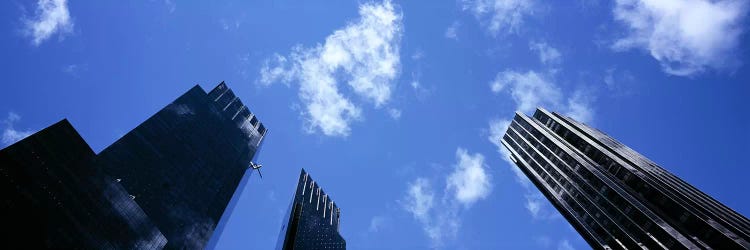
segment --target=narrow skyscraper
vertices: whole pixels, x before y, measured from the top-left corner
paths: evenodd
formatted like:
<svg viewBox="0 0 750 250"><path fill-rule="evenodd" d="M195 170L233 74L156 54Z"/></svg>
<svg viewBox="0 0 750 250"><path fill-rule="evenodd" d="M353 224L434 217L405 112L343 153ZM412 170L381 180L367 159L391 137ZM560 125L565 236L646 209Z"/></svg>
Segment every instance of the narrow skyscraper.
<svg viewBox="0 0 750 250"><path fill-rule="evenodd" d="M645 157L603 133L568 117L539 108L532 117L517 112L501 142L509 150L511 159L529 178L594 249L638 249L645 247L652 249L750 249L750 221L746 218L667 171Z"/></svg>
<svg viewBox="0 0 750 250"><path fill-rule="evenodd" d="M302 169L296 189L295 194L286 217L283 223L277 244L277 249L290 250L321 249L346 249L346 242L339 233L340 214L340 210L336 204L308 174Z"/></svg>
<svg viewBox="0 0 750 250"><path fill-rule="evenodd" d="M101 152L95 160L109 176L121 179L121 183L167 238L167 248L178 249L202 249L209 239L262 141L267 129L223 82L207 93L198 84Z"/></svg>

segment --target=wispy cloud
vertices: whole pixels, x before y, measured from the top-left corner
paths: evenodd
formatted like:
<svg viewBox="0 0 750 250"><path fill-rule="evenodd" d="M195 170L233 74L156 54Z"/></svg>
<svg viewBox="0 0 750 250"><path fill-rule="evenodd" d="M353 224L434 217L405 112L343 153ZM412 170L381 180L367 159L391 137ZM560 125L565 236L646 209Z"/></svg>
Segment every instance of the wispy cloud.
<svg viewBox="0 0 750 250"><path fill-rule="evenodd" d="M575 249L567 239L562 239L558 244L557 249L560 250L575 250Z"/></svg>
<svg viewBox="0 0 750 250"><path fill-rule="evenodd" d="M399 120L402 114L401 110L393 108L392 108L388 110L389 115L395 120Z"/></svg>
<svg viewBox="0 0 750 250"><path fill-rule="evenodd" d="M86 72L88 69L88 64L70 64L63 67L62 68L62 72L71 76L77 78L81 76L81 73Z"/></svg>
<svg viewBox="0 0 750 250"><path fill-rule="evenodd" d="M540 62L546 65L555 66L561 63L562 57L561 53L555 48L551 46L544 42L530 42L529 46L531 50L537 52L539 55Z"/></svg>
<svg viewBox="0 0 750 250"><path fill-rule="evenodd" d="M430 217L429 213L433 207L435 196L431 183L428 179L419 177L408 185L407 195L403 206L405 210L413 215L417 220L423 224L428 224L430 221Z"/></svg>
<svg viewBox="0 0 750 250"><path fill-rule="evenodd" d="M38 0L35 12L33 16L24 20L25 26L25 33L30 36L34 45L37 46L52 36L53 34L58 33L61 38L66 34L72 32L73 28L73 22L70 15L67 4L67 0Z"/></svg>
<svg viewBox="0 0 750 250"><path fill-rule="evenodd" d="M547 106L558 105L562 97L562 92L553 82L545 78L544 74L533 71L522 72L511 70L507 70L497 74L493 82L491 82L491 89L495 94L507 90L517 105L520 112L527 113L532 112L537 106Z"/></svg>
<svg viewBox="0 0 750 250"><path fill-rule="evenodd" d="M2 143L7 146L16 142L34 133L30 130L17 130L14 128L14 124L19 121L20 121L21 117L17 114L9 111L7 118L1 122L6 126L3 130L2 137Z"/></svg>
<svg viewBox="0 0 750 250"><path fill-rule="evenodd" d="M405 198L404 209L411 214L420 224L426 235L428 236L433 247L438 248L442 246L445 240L454 238L457 232L460 223L457 213L459 207L454 204L449 204L449 201L445 199L437 200L432 184L428 179L422 178L417 178L414 182L410 183L407 191L407 195Z"/></svg>
<svg viewBox="0 0 750 250"><path fill-rule="evenodd" d="M411 58L412 60L417 61L421 60L425 56L424 52L420 49L416 49L414 53L412 54Z"/></svg>
<svg viewBox="0 0 750 250"><path fill-rule="evenodd" d="M176 4L171 0L164 0L164 3L167 8L169 12L170 13L174 13L176 9Z"/></svg>
<svg viewBox="0 0 750 250"><path fill-rule="evenodd" d="M361 109L339 91L339 82L346 82L356 94L378 107L385 105L390 99L394 81L400 73L400 59L399 50L402 31L402 16L388 0L381 4L369 3L361 5L359 10L360 18L357 22L352 23L328 36L325 42L310 48L295 46L289 56L276 55L266 61L260 72L260 82L267 85L276 82L288 83L299 82L299 97L306 107L303 112L309 133L318 130L329 136L347 136L351 133L350 123L361 118Z"/></svg>
<svg viewBox="0 0 750 250"><path fill-rule="evenodd" d="M517 110L524 113L530 113L538 107L544 107L561 112L579 121L588 123L592 121L593 117L593 111L589 103L592 101L593 97L585 95L586 91L580 90L575 92L566 99L562 91L553 81L553 77L533 70L522 72L510 70L506 70L497 74L495 80L490 83L490 88L494 93L509 92L517 106Z"/></svg>
<svg viewBox="0 0 750 250"><path fill-rule="evenodd" d="M374 233L378 232L385 226L386 222L386 217L380 216L375 216L370 220L369 232Z"/></svg>
<svg viewBox="0 0 750 250"><path fill-rule="evenodd" d="M454 21L446 30L444 34L445 37L451 39L458 40L458 33L457 33L460 26L460 22L456 21Z"/></svg>
<svg viewBox="0 0 750 250"><path fill-rule="evenodd" d="M659 61L663 70L669 74L681 76L690 76L704 71L708 68L719 69L732 68L738 63L733 55L740 42L740 38L743 31L743 20L747 13L748 2L743 0L722 0L718 1L700 0L617 0L613 11L615 20L624 24L628 30L628 34L614 43L612 47L617 50L626 50L632 48L639 48L647 50L655 59Z"/></svg>
<svg viewBox="0 0 750 250"><path fill-rule="evenodd" d="M623 70L615 67L612 67L605 70L603 79L602 79L608 89L616 96L622 96L631 94L632 90L630 85L634 84L636 80L635 76L627 70Z"/></svg>
<svg viewBox="0 0 750 250"><path fill-rule="evenodd" d="M562 54L555 48L544 42L531 42L529 46L530 51L537 53L540 61L544 67L546 71L538 71L530 70L525 72L513 70L506 70L498 73L495 78L490 84L491 90L495 93L500 93L506 91L510 94L517 106L517 110L524 113L528 113L533 112L536 108L541 106L561 112L578 120L584 122L592 121L593 111L590 105L593 99L589 92L583 89L578 90L566 97L562 90L555 84L555 79L559 70L559 66L562 62Z"/></svg>
<svg viewBox="0 0 750 250"><path fill-rule="evenodd" d="M402 203L404 209L411 214L420 224L425 233L429 238L433 247L437 248L442 247L445 241L455 238L461 224L461 214L469 209L476 201L484 199L490 194L492 188L491 177L484 163L484 156L480 154L471 154L464 149L458 148L456 153L457 161L449 175L445 179L445 186L442 193L436 194L435 190L441 190L437 187L434 187L430 180L421 177L408 184L407 194Z"/></svg>
<svg viewBox="0 0 750 250"><path fill-rule="evenodd" d="M525 19L534 14L536 7L534 1L530 0L462 0L463 8L466 11L471 11L482 24L486 25L487 29L491 34L495 35L503 33L509 34L518 32L525 21Z"/></svg>

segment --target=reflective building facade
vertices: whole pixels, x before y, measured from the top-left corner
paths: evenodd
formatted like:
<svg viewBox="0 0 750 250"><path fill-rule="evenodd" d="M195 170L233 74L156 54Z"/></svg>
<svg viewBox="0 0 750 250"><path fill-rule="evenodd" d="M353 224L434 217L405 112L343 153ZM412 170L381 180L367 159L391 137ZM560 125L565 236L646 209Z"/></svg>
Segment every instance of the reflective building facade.
<svg viewBox="0 0 750 250"><path fill-rule="evenodd" d="M336 204L308 174L302 169L293 200L290 206L288 214L283 223L277 244L277 249L290 250L294 249L298 250L311 249L346 249L346 242L339 233L340 214L340 210Z"/></svg>
<svg viewBox="0 0 750 250"><path fill-rule="evenodd" d="M233 92L223 82L207 93L198 84L101 152L96 159L97 164L110 176L121 179L121 183L166 237L168 241L167 248L202 249L209 239L264 137L266 129Z"/></svg>
<svg viewBox="0 0 750 250"><path fill-rule="evenodd" d="M66 119L62 120L0 151L0 189L3 195L0 204L0 219L3 229L0 240L0 249L162 249L168 241L136 203L116 180L106 175L92 164L96 155Z"/></svg>
<svg viewBox="0 0 750 250"><path fill-rule="evenodd" d="M4 230L0 246L28 249L46 248L69 249L200 249L205 247L263 140L267 130L223 82L207 93L198 84L98 154L94 153L67 120L63 120L0 151L0 188L4 196L0 205ZM43 233L43 240L27 242L23 240Z"/></svg>
<svg viewBox="0 0 750 250"><path fill-rule="evenodd" d="M750 249L750 221L746 218L667 171L643 156L600 131L562 115L539 108L532 117L517 112L501 142L510 153L511 160L521 169L594 249Z"/></svg>

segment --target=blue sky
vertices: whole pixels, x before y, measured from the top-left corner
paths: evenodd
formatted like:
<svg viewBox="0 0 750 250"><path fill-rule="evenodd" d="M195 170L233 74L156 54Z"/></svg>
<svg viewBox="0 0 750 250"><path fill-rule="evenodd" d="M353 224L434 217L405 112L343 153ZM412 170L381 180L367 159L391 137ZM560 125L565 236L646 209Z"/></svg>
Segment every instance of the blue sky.
<svg viewBox="0 0 750 250"><path fill-rule="evenodd" d="M543 197L504 157L497 141L515 110L530 114L537 105L573 116L615 137L742 214L750 214L746 177L750 174L750 151L749 76L748 72L747 0L627 0L605 1L492 0L424 2L416 1L216 1L209 4L196 1L117 1L13 0L0 3L0 74L4 77L0 94L0 112L3 146L67 117L97 153L195 84L209 90L223 79L270 129L258 161L264 165L264 179L252 175L215 246L220 249L273 249L301 167L306 169L342 208L341 231L351 249L585 249L589 247Z"/></svg>

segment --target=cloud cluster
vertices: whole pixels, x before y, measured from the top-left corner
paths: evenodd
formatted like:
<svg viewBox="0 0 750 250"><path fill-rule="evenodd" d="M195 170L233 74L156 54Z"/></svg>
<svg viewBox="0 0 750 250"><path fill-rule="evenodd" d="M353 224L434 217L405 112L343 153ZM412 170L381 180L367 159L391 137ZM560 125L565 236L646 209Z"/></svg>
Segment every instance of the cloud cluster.
<svg viewBox="0 0 750 250"><path fill-rule="evenodd" d="M34 133L33 131L27 130L18 130L14 129L14 124L20 120L20 116L15 113L10 112L5 120L1 121L6 125L3 131L1 140L4 145L10 145Z"/></svg>
<svg viewBox="0 0 750 250"><path fill-rule="evenodd" d="M617 50L626 50L632 48L641 48L649 51L652 57L659 61L664 71L669 74L681 76L687 76L702 72L708 68L722 69L734 66L735 62L733 54L739 44L739 40L743 31L743 20L747 11L747 0L721 0L717 1L701 0L617 0L613 11L615 20L624 24L628 30L628 34L614 43L613 48Z"/></svg>
<svg viewBox="0 0 750 250"><path fill-rule="evenodd" d="M289 56L276 55L265 62L260 72L260 82L267 85L276 82L288 83L299 82L299 97L306 107L304 113L308 131L320 130L324 134L330 136L348 136L350 132L350 123L361 118L361 109L342 93L339 88L339 82L345 82L359 96L370 102L376 107L381 107L389 101L395 80L400 73L400 62L399 47L403 29L402 16L388 0L382 4L368 3L361 5L359 10L360 18L357 22L352 23L328 36L324 43L310 48L295 46Z"/></svg>
<svg viewBox="0 0 750 250"><path fill-rule="evenodd" d="M402 203L404 209L411 214L421 225L434 247L440 247L445 239L454 238L460 226L460 217L462 212L471 207L474 203L487 197L490 193L492 188L491 177L488 172L488 168L484 163L484 156L478 153L470 154L466 149L458 148L456 154L458 162L453 167L452 171L445 179L445 187L442 194L436 196L435 188L427 178L418 178L409 184L406 197Z"/></svg>
<svg viewBox="0 0 750 250"><path fill-rule="evenodd" d="M524 19L535 13L535 4L529 0L462 0L463 9L474 14L479 21L486 24L488 31L492 34L498 34L502 32L509 33L517 33L521 27L520 26L524 23Z"/></svg>
<svg viewBox="0 0 750 250"><path fill-rule="evenodd" d="M25 20L25 32L32 38L32 42L35 46L39 45L57 32L61 35L72 32L73 24L67 5L67 0L37 0L37 7L34 16Z"/></svg>

